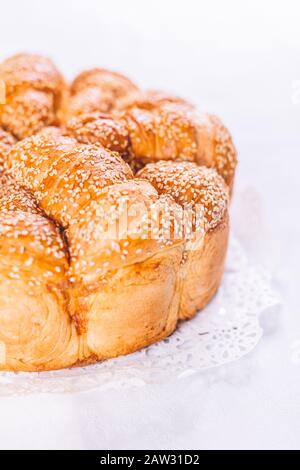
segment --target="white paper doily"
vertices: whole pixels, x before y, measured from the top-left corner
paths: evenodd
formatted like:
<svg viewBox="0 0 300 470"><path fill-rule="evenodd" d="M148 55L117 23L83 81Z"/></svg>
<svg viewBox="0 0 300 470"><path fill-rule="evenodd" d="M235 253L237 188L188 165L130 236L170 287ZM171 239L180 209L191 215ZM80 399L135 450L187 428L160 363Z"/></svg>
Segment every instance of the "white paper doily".
<svg viewBox="0 0 300 470"><path fill-rule="evenodd" d="M217 295L209 305L191 321L182 322L176 332L167 339L136 353L82 368L42 373L18 373L0 372L0 396L43 392L54 393L69 393L94 389L120 388L132 385L140 386L149 383L161 383L176 378L180 378L194 372L238 360L249 352L256 346L262 335L262 329L259 322L260 314L270 308L278 305L279 301L271 286L271 276L260 268L251 264L237 239L231 239L224 277Z"/></svg>

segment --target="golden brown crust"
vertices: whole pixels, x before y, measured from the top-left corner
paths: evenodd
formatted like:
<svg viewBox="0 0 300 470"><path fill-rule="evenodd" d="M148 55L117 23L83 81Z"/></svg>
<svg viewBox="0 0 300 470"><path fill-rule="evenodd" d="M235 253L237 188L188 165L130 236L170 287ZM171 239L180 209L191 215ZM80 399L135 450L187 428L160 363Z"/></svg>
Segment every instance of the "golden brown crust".
<svg viewBox="0 0 300 470"><path fill-rule="evenodd" d="M131 152L135 160L139 161L144 165L153 161L166 160L182 160L195 162L199 165L204 165L216 169L230 187L233 185L237 156L230 134L217 117L205 114L200 114L180 104L164 104L150 110L134 107L123 113L122 118L126 124L131 144Z"/></svg>
<svg viewBox="0 0 300 470"><path fill-rule="evenodd" d="M169 326L171 310L174 314L178 311L179 297L176 289L177 283L175 265L179 269L183 242L182 238L175 239L172 229L173 219L168 226L161 215L162 208L169 215L178 208L169 196L160 196L150 183L134 179L129 166L116 154L97 146L78 144L76 140L65 136L59 129L51 128L16 144L7 156L6 167L8 177L12 176L26 188L26 194L32 194L38 203L41 213L37 216L46 221L45 217L55 222L60 227L59 231L66 229L61 240L65 242L68 265L60 284L66 304L60 308L69 314L72 328L76 330L75 338L79 341L77 361L88 361L92 357L104 358L106 354L117 355L119 351L131 351L126 347L136 348L170 332L175 326L177 320L172 320ZM142 301L146 297L148 305L144 310L150 318L148 323L141 319L139 329L141 337L134 338L132 331L124 331L124 336L117 349L102 349L103 336L95 337L93 329L98 330L106 319L105 315L98 317L92 308L100 301L99 308L105 309L101 301L105 286L114 292L119 285L120 272L135 272L138 264L146 267L137 278L133 279L136 305L131 303L133 311L139 311ZM145 281L146 268L153 257L157 261L157 283L149 270L152 286ZM156 325L156 316L151 315L152 306L162 304L156 315L163 315L160 323ZM171 289L169 300L161 298L169 285ZM119 290L116 294L116 306L124 298ZM153 212L159 215L157 225L152 225ZM127 220L124 233L120 232L123 218ZM22 204L15 195L12 200L22 209ZM166 252L174 247L174 256L167 257ZM118 230L115 235L109 230L115 227L115 222ZM55 358L51 358L51 367L55 367ZM35 207L29 216L35 216ZM41 232L41 239L47 238L45 234ZM122 312L112 312L114 316ZM72 332L71 339L76 342ZM116 339L111 343L116 345Z"/></svg>
<svg viewBox="0 0 300 470"><path fill-rule="evenodd" d="M48 59L40 56L27 54L19 54L8 59L0 65L0 80L4 81L6 88L6 103L0 106L0 125L1 125L19 139L29 136L37 132L45 126L56 124L57 120L57 113L62 101L65 90L64 80L52 62Z"/></svg>
<svg viewBox="0 0 300 470"><path fill-rule="evenodd" d="M205 165L216 169L226 182L232 192L234 181L235 171L237 164L237 153L230 134L228 130L217 116L206 114L196 114L197 130L197 136L198 148L197 155L195 160L198 165Z"/></svg>
<svg viewBox="0 0 300 470"><path fill-rule="evenodd" d="M14 137L9 133L5 131L0 127L0 177L3 171L4 163L7 154L12 146L16 141Z"/></svg>
<svg viewBox="0 0 300 470"><path fill-rule="evenodd" d="M110 150L118 152L123 156L128 155L129 145L129 137L127 129L121 121L109 115L97 112L95 113L83 114L68 121L65 128L67 136L68 135L75 138L78 142L86 144L98 144Z"/></svg>
<svg viewBox="0 0 300 470"><path fill-rule="evenodd" d="M103 69L96 68L82 72L73 82L70 89L70 95L65 104L65 108L61 119L65 122L73 117L92 112L102 112L106 113L110 112L115 108L117 101L122 99L128 94L137 90L137 86L126 77L118 73Z"/></svg>
<svg viewBox="0 0 300 470"><path fill-rule="evenodd" d="M196 236L188 246L185 253L185 257L181 272L182 278L182 288L179 315L179 319L188 319L193 317L196 313L204 308L212 299L220 286L221 280L223 274L228 245L229 229L229 221L228 212L226 212L222 220L213 228L206 232L203 238Z"/></svg>
<svg viewBox="0 0 300 470"><path fill-rule="evenodd" d="M151 111L137 108L133 108L123 114L122 119L126 125L129 134L131 146L131 152L134 158L144 164L154 161L165 160L175 160L180 158L189 161L194 161L196 153L195 134L194 129L190 121L182 113L180 107L180 113L176 110L168 111L164 108L159 108Z"/></svg>
<svg viewBox="0 0 300 470"><path fill-rule="evenodd" d="M5 175L0 180L0 315L0 339L2 354L0 361L0 368L6 370L40 370L64 367L75 361L78 347L76 334L69 315L64 294L65 275L68 265L65 247L58 228L43 215L30 193Z"/></svg>
<svg viewBox="0 0 300 470"><path fill-rule="evenodd" d="M102 89L106 89L112 91L116 98L120 98L124 96L133 91L137 90L137 86L127 77L117 72L101 68L96 68L84 71L79 74L74 80L71 87L71 93L75 94L82 90L87 88L96 86Z"/></svg>
<svg viewBox="0 0 300 470"><path fill-rule="evenodd" d="M165 162L149 165L134 179L128 165L116 154L97 146L79 144L57 128L50 128L15 145L8 155L6 163L7 175L3 180L0 204L2 243L2 264L0 273L3 277L9 307L17 294L35 312L40 312L38 323L48 334L41 344L35 335L29 345L25 344L27 336L16 342L12 340L15 329L23 317L23 311L18 312L8 326L1 326L5 333L0 339L8 352L6 361L0 368L18 370L44 370L90 362L129 353L167 336L174 330L179 319L190 317L211 298L218 285L223 265L216 266L210 255L203 255L203 245L192 252L189 243L182 234L176 236L174 228L179 207L174 200L185 206L186 201L195 211L197 202L205 208L200 214L202 223L196 227L196 241L200 244L214 233L222 233L221 227L227 210L227 189L216 172L185 162ZM120 233L127 202L133 210L124 234ZM27 282L30 268L31 297L27 297L24 285L15 281ZM196 257L202 265L201 273L194 274L195 266L192 260ZM113 235L108 230L116 221L119 232ZM226 246L223 235L215 246ZM25 190L11 179L10 174L21 183ZM215 260L223 260L225 249ZM42 300L32 306L33 298ZM157 222L151 235L153 219ZM161 176L165 177L165 185L161 185ZM31 326L31 315L26 320ZM39 281L45 277L46 284ZM202 289L196 288L199 281ZM205 280L210 282L205 288ZM166 221L165 214L171 219Z"/></svg>
<svg viewBox="0 0 300 470"><path fill-rule="evenodd" d="M232 190L237 162L237 154L229 132L217 117L209 114L200 114L188 103L184 100L157 92L147 93L136 92L123 99L122 112L115 112L110 117L95 113L87 114L67 122L66 131L80 142L89 143L97 143L119 151L135 172L141 169L145 164L161 160L184 161L194 162L217 170Z"/></svg>
<svg viewBox="0 0 300 470"><path fill-rule="evenodd" d="M178 313L180 296L178 272L182 255L182 245L166 249L145 260L108 273L103 282L101 289L84 297L84 302L88 307L89 327L84 335L85 348L99 360L102 360L133 352L169 336L175 330L178 320ZM80 296L75 298L80 300Z"/></svg>
<svg viewBox="0 0 300 470"><path fill-rule="evenodd" d="M69 248L72 259L71 268L72 279L79 284L93 289L100 279L101 283L107 272L142 261L154 255L167 247L183 243L182 236L175 240L173 236L173 219L164 225L162 215L164 210L171 217L175 218L177 207L172 198L165 196L159 197L152 185L145 181L134 180L119 183L106 187L95 201L86 208L84 217L70 225L66 233L69 241Z"/></svg>
<svg viewBox="0 0 300 470"><path fill-rule="evenodd" d="M129 179L133 177L130 169L126 163L116 154L98 146L79 145L76 140L65 136L59 129L51 128L16 144L7 157L7 170L26 187L33 192L40 205L48 215L56 220L65 228L78 217L84 218L81 212L90 201L95 201L105 186Z"/></svg>
<svg viewBox="0 0 300 470"><path fill-rule="evenodd" d="M123 111L127 111L133 108L145 109L150 111L159 107L169 104L174 104L179 105L188 110L192 110L195 109L193 104L190 103L186 100L178 96L167 93L157 90L153 90L143 91L140 90L132 92L123 98L118 100L116 104L116 110Z"/></svg>
<svg viewBox="0 0 300 470"><path fill-rule="evenodd" d="M186 237L191 235L185 246L180 275L182 281L179 319L189 319L210 301L219 286L223 272L228 240L229 225L228 218L228 208L229 198L228 189L224 181L215 170L204 167L200 167L190 162L171 162L162 161L147 165L138 175L141 178L145 178L151 182L160 194L170 194L178 204L192 211L191 221L193 228L192 233L185 233Z"/></svg>
<svg viewBox="0 0 300 470"><path fill-rule="evenodd" d="M157 190L161 194L170 194L176 202L184 207L191 207L194 211L199 210L203 216L204 228L207 231L215 227L223 218L228 206L228 190L222 179L215 170L208 168L198 166L191 162L177 162L162 161L145 166L137 175L137 177L147 179Z"/></svg>
<svg viewBox="0 0 300 470"><path fill-rule="evenodd" d="M18 143L0 127L0 163L2 158L4 169L0 184L0 370L46 370L91 363L135 351L167 336L173 332L179 320L190 318L208 303L219 286L224 266L229 231L228 212L229 193L233 183L236 155L230 136L218 119L209 115L198 116L192 105L179 98L157 92L140 93L126 77L100 69L82 73L74 82L65 114L80 114L66 123L64 128L48 127ZM15 111L19 124L27 120L27 133L36 133L37 124L41 127L57 119L57 108L62 98L60 80L51 65L33 57L28 60L19 56L3 66L10 83L7 107L0 117L11 125L6 116ZM124 158L136 168L144 167L135 176ZM102 114L102 109L114 111L112 115ZM83 114L91 109L97 112Z"/></svg>
<svg viewBox="0 0 300 470"><path fill-rule="evenodd" d="M126 226L126 233L123 238L127 243L132 234L136 245L138 241L144 244L141 236L148 228L150 212L148 208L161 200L151 184L140 181L133 181L133 175L128 165L122 160L118 154L97 146L78 144L76 140L65 136L58 128L46 129L40 133L16 144L8 155L6 164L7 172L17 180L34 195L40 206L51 219L55 220L65 229L73 233L75 227L80 227L80 237L76 236L74 240L69 240L69 244L72 250L76 251L75 243L81 253L86 250L94 252L96 239L94 240L92 230L96 231L98 238L103 230L107 230L127 210L126 203L131 204L135 210L142 210L143 219L139 213L133 219L130 226ZM147 252L147 256L153 253L152 249L157 250L157 241L146 240L146 244L153 248ZM118 257L125 263L128 250L120 251L118 247ZM174 201L164 198L160 198L164 203L169 204L169 210L174 205ZM106 255L104 251L99 252L106 262L112 254Z"/></svg>

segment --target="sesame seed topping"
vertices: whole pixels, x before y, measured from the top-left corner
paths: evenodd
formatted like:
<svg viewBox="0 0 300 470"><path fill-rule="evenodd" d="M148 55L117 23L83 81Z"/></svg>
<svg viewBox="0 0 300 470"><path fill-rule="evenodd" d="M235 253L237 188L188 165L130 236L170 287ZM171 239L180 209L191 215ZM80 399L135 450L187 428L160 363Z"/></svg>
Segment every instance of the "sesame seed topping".
<svg viewBox="0 0 300 470"><path fill-rule="evenodd" d="M91 292L97 286L107 283L110 274L121 268L140 262L163 250L179 245L184 246L194 233L203 235L221 222L228 208L228 187L232 186L237 158L230 134L217 117L206 114L199 115L191 104L180 98L158 92L140 92L132 82L122 75L100 69L83 72L71 85L69 97L61 108L65 85L59 73L50 61L35 56L19 55L0 65L0 78L8 82L7 102L0 112L0 242L0 254L9 279L13 282L26 277L33 293L35 286L51 286L54 282ZM59 118L65 123L63 128L56 127Z"/></svg>
<svg viewBox="0 0 300 470"><path fill-rule="evenodd" d="M6 103L1 105L0 120L0 125L10 132L19 139L33 134L41 129L45 126L54 124L57 120L56 111L60 104L65 87L64 80L52 62L48 59L40 56L28 54L20 54L12 57L0 64L0 79L6 83Z"/></svg>
<svg viewBox="0 0 300 470"><path fill-rule="evenodd" d="M177 203L184 207L191 206L194 210L200 211L197 215L199 220L204 216L204 224L205 230L213 229L222 219L228 206L228 189L222 178L218 174L215 170L204 167L200 167L191 162L172 162L160 161L160 162L148 164L139 172L137 176L149 180L157 190L159 194L168 194L172 196Z"/></svg>

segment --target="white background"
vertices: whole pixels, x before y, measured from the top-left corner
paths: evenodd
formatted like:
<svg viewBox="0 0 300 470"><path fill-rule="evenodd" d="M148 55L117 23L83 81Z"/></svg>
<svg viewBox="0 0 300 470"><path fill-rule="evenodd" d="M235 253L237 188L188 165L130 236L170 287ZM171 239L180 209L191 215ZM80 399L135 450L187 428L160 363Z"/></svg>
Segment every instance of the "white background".
<svg viewBox="0 0 300 470"><path fill-rule="evenodd" d="M101 393L96 391L73 396L44 395L4 398L0 400L0 448L75 448L79 449L132 448L235 448L300 448L300 356L300 352L299 251L300 225L299 221L300 119L300 11L298 1L184 1L82 0L22 1L0 1L0 60L19 51L37 52L51 56L70 80L81 69L99 65L126 73L144 87L165 89L187 97L198 104L199 108L219 114L232 131L239 151L239 166L234 213L245 212L243 224L235 222L235 229L242 238L251 256L273 271L275 286L282 296L283 306L277 318L265 325L265 336L254 352L244 360L213 372L203 373L175 384ZM249 202L255 207L254 212L246 213Z"/></svg>

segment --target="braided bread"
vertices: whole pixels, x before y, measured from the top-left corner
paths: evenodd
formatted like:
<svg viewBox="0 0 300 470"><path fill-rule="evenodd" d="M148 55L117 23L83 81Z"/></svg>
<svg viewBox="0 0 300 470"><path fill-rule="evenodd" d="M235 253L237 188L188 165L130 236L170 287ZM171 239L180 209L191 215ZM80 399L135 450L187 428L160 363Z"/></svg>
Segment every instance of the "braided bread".
<svg viewBox="0 0 300 470"><path fill-rule="evenodd" d="M206 114L200 121L193 106L179 98L156 92L140 92L124 77L99 69L80 75L72 85L70 97L64 104L63 115L75 115L63 127L47 126L48 120L40 120L34 131L31 125L17 134L11 125L0 129L0 160L2 167L0 184L0 370L40 371L86 364L130 353L168 336L175 330L179 320L189 319L208 303L219 286L224 267L229 231L228 205L233 183L236 154L229 134L216 119ZM28 75L25 90L17 87L18 93L27 93L31 66L36 77L36 65L29 60L26 64ZM45 94L55 95L54 88L46 87L41 76L41 87L34 86ZM98 98L85 101L90 89ZM51 109L54 114L61 108L61 103Z"/></svg>

